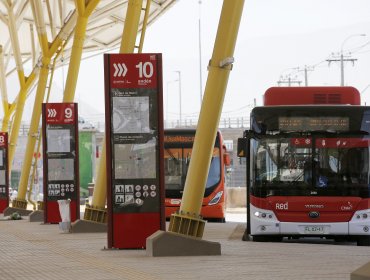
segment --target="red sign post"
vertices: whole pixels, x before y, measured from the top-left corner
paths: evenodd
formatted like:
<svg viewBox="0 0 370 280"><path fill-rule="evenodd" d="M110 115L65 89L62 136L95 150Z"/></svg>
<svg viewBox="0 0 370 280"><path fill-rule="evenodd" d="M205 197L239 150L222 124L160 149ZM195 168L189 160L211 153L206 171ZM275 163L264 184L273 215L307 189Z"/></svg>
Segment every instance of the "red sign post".
<svg viewBox="0 0 370 280"><path fill-rule="evenodd" d="M9 203L9 178L8 157L8 134L5 132L0 132L0 213L4 213L2 212L8 207Z"/></svg>
<svg viewBox="0 0 370 280"><path fill-rule="evenodd" d="M70 199L70 208L71 222L80 218L79 188L78 149L78 111L76 103L47 103L42 106L43 114L43 144L44 204L44 223L57 223L61 222L59 210L58 200L63 200Z"/></svg>
<svg viewBox="0 0 370 280"><path fill-rule="evenodd" d="M105 68L106 131L107 159L107 193L108 215L108 248L145 248L146 238L158 230L165 230L164 198L163 137L163 108L161 60L161 54L107 54L104 56Z"/></svg>

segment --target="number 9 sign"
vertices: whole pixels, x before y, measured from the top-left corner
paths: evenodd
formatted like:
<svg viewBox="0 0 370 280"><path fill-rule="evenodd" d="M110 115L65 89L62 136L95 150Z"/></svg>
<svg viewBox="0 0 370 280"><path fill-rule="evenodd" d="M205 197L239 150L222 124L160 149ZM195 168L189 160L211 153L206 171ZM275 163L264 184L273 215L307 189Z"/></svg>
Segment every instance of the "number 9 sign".
<svg viewBox="0 0 370 280"><path fill-rule="evenodd" d="M65 111L65 118L67 119L71 119L73 115L73 110L70 108L66 108Z"/></svg>

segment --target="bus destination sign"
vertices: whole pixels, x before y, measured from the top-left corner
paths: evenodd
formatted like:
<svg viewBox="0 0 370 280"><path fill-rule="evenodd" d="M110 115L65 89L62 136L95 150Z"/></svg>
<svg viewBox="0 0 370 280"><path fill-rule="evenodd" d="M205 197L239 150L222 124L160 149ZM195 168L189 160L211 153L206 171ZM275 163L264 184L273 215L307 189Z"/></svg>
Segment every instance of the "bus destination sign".
<svg viewBox="0 0 370 280"><path fill-rule="evenodd" d="M279 130L282 131L325 131L329 130L336 131L349 131L349 117L279 117Z"/></svg>

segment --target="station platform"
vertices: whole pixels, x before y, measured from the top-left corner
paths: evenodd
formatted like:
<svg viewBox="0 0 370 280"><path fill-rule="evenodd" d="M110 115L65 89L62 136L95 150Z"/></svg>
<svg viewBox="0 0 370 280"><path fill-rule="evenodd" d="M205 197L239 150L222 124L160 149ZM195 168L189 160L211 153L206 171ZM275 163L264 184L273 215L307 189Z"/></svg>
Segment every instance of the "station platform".
<svg viewBox="0 0 370 280"><path fill-rule="evenodd" d="M107 250L107 233L63 233L56 224L41 224L37 222L29 222L27 217L21 220L0 220L0 254L1 258L0 279L8 280L34 279L43 280L56 279L101 280L130 279L134 280L175 279L270 279L350 279L350 273L370 261L370 251L368 247L358 247L353 243L346 243L335 245L329 241L316 240L275 243L259 243L241 240L246 222L238 221L244 214L236 211L229 211L227 217L228 223L207 223L203 239L221 243L222 256L172 257L148 257L145 250Z"/></svg>

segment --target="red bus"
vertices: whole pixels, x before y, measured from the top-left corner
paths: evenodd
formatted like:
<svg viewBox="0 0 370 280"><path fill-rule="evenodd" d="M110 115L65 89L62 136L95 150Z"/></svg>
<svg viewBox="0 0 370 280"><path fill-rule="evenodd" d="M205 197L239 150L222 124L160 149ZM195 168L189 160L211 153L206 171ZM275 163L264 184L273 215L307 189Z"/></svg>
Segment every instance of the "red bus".
<svg viewBox="0 0 370 280"><path fill-rule="evenodd" d="M250 130L244 132L244 137L238 140L238 155L247 157L247 212L248 218L246 231L243 239L251 238L255 241L281 241L283 237L296 238L311 236L323 237L327 239L356 241L358 246L370 246L370 171L369 167L370 153L370 107L360 105L360 93L352 87L275 87L267 90L264 97L265 106L255 107L251 113Z"/></svg>
<svg viewBox="0 0 370 280"><path fill-rule="evenodd" d="M164 146L165 150L164 154L165 168L165 207L166 217L169 218L171 214L178 210L180 206L186 177L189 164L191 158L192 150L195 134L195 129L168 129L164 131ZM224 144L221 133L218 131L216 136L214 148L207 179L203 201L201 211L201 216L205 219L212 221L225 222L226 195L225 182L226 166L230 165L230 157L226 152L226 148Z"/></svg>

